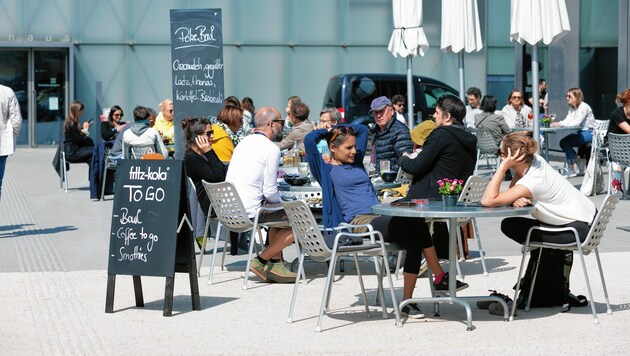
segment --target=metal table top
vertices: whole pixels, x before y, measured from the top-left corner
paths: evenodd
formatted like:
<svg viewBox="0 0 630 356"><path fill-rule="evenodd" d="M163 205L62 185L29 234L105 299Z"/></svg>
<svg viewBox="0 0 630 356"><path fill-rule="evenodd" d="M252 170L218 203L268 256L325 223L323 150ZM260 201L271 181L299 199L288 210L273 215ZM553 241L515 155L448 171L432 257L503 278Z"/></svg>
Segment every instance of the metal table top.
<svg viewBox="0 0 630 356"><path fill-rule="evenodd" d="M494 207L483 207L478 204L472 205L460 205L453 207L445 207L441 201L430 201L428 205L418 205L409 207L403 206L393 206L388 203L382 203L378 205L374 205L372 208L373 213L383 215L392 216L413 217L436 218L461 218L484 217L504 217L530 214L534 210L533 206L518 208L512 206Z"/></svg>

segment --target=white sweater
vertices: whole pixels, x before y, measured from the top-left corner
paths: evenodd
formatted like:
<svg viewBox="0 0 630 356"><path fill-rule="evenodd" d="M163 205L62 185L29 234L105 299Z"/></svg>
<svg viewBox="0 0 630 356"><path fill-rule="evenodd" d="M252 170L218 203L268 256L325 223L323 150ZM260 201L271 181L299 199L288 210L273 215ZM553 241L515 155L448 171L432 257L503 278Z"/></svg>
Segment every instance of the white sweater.
<svg viewBox="0 0 630 356"><path fill-rule="evenodd" d="M581 127L582 130L593 129L596 127L596 122L592 110L590 106L584 102L582 102L577 109L571 106L568 111L566 118L558 123L559 126L566 127Z"/></svg>
<svg viewBox="0 0 630 356"><path fill-rule="evenodd" d="M7 156L13 154L15 150L15 145L22 123L22 118L18 101L12 89L6 86L0 85L0 156Z"/></svg>

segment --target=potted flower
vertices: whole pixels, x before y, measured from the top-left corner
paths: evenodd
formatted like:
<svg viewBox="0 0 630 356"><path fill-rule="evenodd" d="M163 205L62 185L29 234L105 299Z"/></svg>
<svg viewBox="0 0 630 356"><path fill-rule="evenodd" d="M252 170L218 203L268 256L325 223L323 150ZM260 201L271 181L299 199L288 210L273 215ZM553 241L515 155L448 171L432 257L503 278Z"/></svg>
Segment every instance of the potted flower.
<svg viewBox="0 0 630 356"><path fill-rule="evenodd" d="M452 179L446 178L437 181L438 185L438 190L442 197L443 202L445 206L456 206L458 200L463 188L464 181L456 178Z"/></svg>
<svg viewBox="0 0 630 356"><path fill-rule="evenodd" d="M550 127L550 124L552 120L550 116L546 114L544 114L541 118L540 122L543 127Z"/></svg>

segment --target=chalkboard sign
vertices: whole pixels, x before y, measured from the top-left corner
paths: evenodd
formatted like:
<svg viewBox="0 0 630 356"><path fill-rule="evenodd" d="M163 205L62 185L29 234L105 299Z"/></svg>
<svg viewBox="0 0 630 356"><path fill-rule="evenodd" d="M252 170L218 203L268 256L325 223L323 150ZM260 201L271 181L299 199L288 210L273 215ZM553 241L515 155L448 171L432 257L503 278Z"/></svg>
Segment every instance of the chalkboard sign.
<svg viewBox="0 0 630 356"><path fill-rule="evenodd" d="M143 306L140 276L161 276L166 277L164 316L171 316L174 278L175 271L189 273L194 310L199 310L199 298L195 265L194 249L190 225L183 226L189 215L183 164L182 160L134 160L126 159L120 161L116 171L116 188L112 214L108 268L108 280L106 304L106 312L113 313L113 298L116 275L133 275L137 306Z"/></svg>
<svg viewBox="0 0 630 356"><path fill-rule="evenodd" d="M175 9L170 11L171 27L171 63L176 147L175 158L183 158L183 144L176 144L183 141L183 134L180 123L183 118L190 117L202 117L215 118L223 105L224 95L224 75L222 21L222 14L221 9Z"/></svg>

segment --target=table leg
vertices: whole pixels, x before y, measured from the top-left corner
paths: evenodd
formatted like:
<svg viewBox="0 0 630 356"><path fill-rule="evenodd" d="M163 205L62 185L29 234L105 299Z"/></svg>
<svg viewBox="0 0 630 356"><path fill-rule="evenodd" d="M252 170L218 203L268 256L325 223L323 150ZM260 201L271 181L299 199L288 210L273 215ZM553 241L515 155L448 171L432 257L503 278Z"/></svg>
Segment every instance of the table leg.
<svg viewBox="0 0 630 356"><path fill-rule="evenodd" d="M451 297L451 301L461 305L466 309L467 331L475 330L472 324L472 315L469 303L463 300L458 300L456 293L456 283L457 279L456 264L457 263L456 258L457 230L458 226L457 222L457 218L449 218L449 297Z"/></svg>
<svg viewBox="0 0 630 356"><path fill-rule="evenodd" d="M548 132L545 131L543 134L544 138L544 149L545 159L549 164L549 149L548 142L549 144L548 137Z"/></svg>

